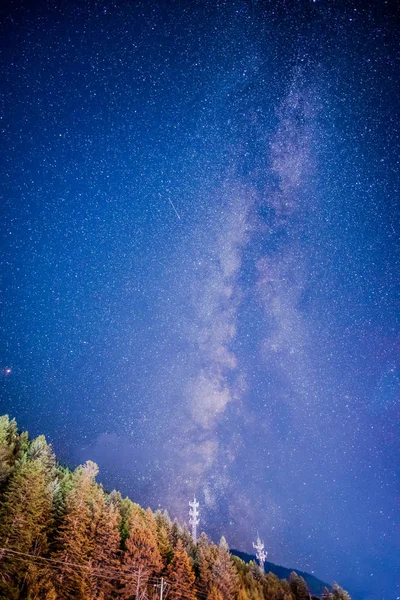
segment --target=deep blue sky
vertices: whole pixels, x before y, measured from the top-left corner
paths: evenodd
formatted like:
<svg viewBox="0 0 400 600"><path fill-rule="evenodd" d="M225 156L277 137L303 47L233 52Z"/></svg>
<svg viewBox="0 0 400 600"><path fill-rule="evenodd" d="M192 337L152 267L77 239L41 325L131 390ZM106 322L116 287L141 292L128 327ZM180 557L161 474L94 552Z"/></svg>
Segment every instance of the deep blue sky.
<svg viewBox="0 0 400 600"><path fill-rule="evenodd" d="M399 466L399 170L398 35L389 2L273 1L43 2L11 2L2 8L1 119L2 288L1 413L7 412L33 435L45 433L62 460L72 466L90 458L100 463L100 480L145 505L166 507L172 515L186 520L189 497L196 493L201 503L202 527L216 539L223 533L232 546L249 552L258 528L271 561L309 571L328 581L337 580L358 598L392 600L400 595Z"/></svg>

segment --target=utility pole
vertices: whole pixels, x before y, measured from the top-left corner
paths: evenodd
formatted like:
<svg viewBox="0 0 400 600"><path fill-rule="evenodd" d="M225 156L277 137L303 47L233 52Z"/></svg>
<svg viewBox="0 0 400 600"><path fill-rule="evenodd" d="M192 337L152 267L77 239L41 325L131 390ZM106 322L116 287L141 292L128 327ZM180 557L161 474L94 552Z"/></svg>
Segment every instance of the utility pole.
<svg viewBox="0 0 400 600"><path fill-rule="evenodd" d="M264 550L264 544L261 540L258 534L257 535L257 541L255 544L253 541L253 547L255 548L256 552L256 556L259 562L260 568L264 573L264 563L267 556L267 552L265 551Z"/></svg>
<svg viewBox="0 0 400 600"><path fill-rule="evenodd" d="M194 499L193 501L189 501L190 510L189 511L189 523L191 524L192 528L192 535L195 545L197 542L197 526L199 523L199 515L198 510L199 504L194 495Z"/></svg>
<svg viewBox="0 0 400 600"><path fill-rule="evenodd" d="M166 589L167 585L163 577L161 577L160 588L160 600L163 600L163 594Z"/></svg>

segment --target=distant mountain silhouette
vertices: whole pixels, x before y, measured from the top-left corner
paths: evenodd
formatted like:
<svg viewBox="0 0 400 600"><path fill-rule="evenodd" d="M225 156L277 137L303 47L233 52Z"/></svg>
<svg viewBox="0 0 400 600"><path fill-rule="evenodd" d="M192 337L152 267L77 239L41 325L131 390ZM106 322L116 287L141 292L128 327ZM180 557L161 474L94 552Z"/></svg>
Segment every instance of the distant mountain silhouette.
<svg viewBox="0 0 400 600"><path fill-rule="evenodd" d="M291 572L295 571L300 576L304 578L311 594L317 596L321 596L323 590L326 586L330 590L330 585L320 580L311 574L299 570L294 568L288 568L266 561L264 565L266 573L271 572L281 579L288 579ZM231 554L238 557L248 564L251 561L257 562L255 556L236 550L231 550Z"/></svg>

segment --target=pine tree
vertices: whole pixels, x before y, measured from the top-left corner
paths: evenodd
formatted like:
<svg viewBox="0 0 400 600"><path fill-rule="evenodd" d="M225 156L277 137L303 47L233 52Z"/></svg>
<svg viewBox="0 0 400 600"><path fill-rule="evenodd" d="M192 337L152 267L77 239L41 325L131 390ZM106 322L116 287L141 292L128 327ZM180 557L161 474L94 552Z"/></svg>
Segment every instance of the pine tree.
<svg viewBox="0 0 400 600"><path fill-rule="evenodd" d="M325 589L327 593L328 591L328 596L326 596L327 600L351 600L351 598L348 592L342 588L336 583L334 583L332 587L332 592L329 592L325 587L324 593L325 595ZM323 597L324 599L324 594Z"/></svg>
<svg viewBox="0 0 400 600"><path fill-rule="evenodd" d="M195 568L198 578L198 585L199 591L203 596L207 596L207 594L211 593L213 586L213 568L217 558L218 550L214 544L211 544L206 534L202 533L198 540L195 562Z"/></svg>
<svg viewBox="0 0 400 600"><path fill-rule="evenodd" d="M132 506L127 505L129 513L125 525L129 536L124 541L124 550L122 560L122 583L121 598L127 599L134 596L136 600L144 600L147 596L150 578L160 573L162 568L162 562L155 535L151 530L146 529L143 511L139 510L131 503Z"/></svg>
<svg viewBox="0 0 400 600"><path fill-rule="evenodd" d="M89 460L85 465L77 468L72 476L72 487L67 495L65 514L56 543L58 549L54 558L64 564L59 571L57 579L57 591L60 599L68 599L72 597L76 600L91 600L88 566L94 549L94 537L91 533L93 520L93 503L97 494L96 484L94 479L98 472L98 466Z"/></svg>
<svg viewBox="0 0 400 600"><path fill-rule="evenodd" d="M95 599L100 598L109 598L112 591L119 576L118 569L119 571L120 537L119 528L121 517L118 509L116 505L108 500L100 486L97 490L97 497L93 505L93 520L91 530L91 534L93 537L93 549L89 561L89 565L91 569L90 578L90 588L91 598Z"/></svg>
<svg viewBox="0 0 400 600"><path fill-rule="evenodd" d="M60 598L71 598L83 600L91 600L109 597L115 583L112 576L118 577L120 538L119 528L121 517L117 505L107 498L102 488L94 481L98 471L97 464L88 461L83 467L79 467L69 478L67 473L63 484L67 490L65 498L65 514L61 524L56 546L55 559L64 564L59 571L56 584Z"/></svg>
<svg viewBox="0 0 400 600"><path fill-rule="evenodd" d="M284 598L289 598L292 600L293 597L290 589L290 585L287 580L281 580L274 574L270 572L262 577L262 585L264 596L270 600L284 600Z"/></svg>
<svg viewBox="0 0 400 600"><path fill-rule="evenodd" d="M96 483L97 465L89 461L73 472L55 464L55 458L44 437L40 436L30 442L27 433L18 434L16 422L0 416L0 549L0 600L109 600L113 598L143 600L155 597L154 586L162 572L169 582L168 597L172 600L195 600L196 596L210 600L310 600L305 580L294 572L290 576L290 581L280 580L271 573L265 575L253 564L246 564L236 557L232 557L224 537L217 547L203 533L195 546L186 527L181 527L177 521L172 523L166 512L153 514L150 509L144 510L117 492L105 494L102 487ZM351 600L349 594L335 583L331 590L324 589L321 600Z"/></svg>
<svg viewBox="0 0 400 600"><path fill-rule="evenodd" d="M121 546L122 550L126 551L126 541L129 537L129 519L132 512L133 502L128 498L122 499L122 496L119 500L115 499L119 504L119 510L121 514L120 530L121 542Z"/></svg>
<svg viewBox="0 0 400 600"><path fill-rule="evenodd" d="M53 475L54 456L44 437L40 436L30 444L26 453L17 462L1 503L0 514L0 544L5 550L0 558L3 577L0 588L5 596L11 598L13 594L26 594L34 597L35 592L43 583L46 576L46 571L41 560L27 559L26 555L39 557L46 553L48 548L48 532L51 524L52 510L51 482Z"/></svg>
<svg viewBox="0 0 400 600"><path fill-rule="evenodd" d="M5 485L11 474L17 461L28 450L28 436L27 432L19 434L16 422L14 419L10 421L8 415L0 416L0 494L4 491Z"/></svg>
<svg viewBox="0 0 400 600"><path fill-rule="evenodd" d="M164 527L169 534L172 526L172 522L167 511L165 510L163 511L157 510L154 515L155 520L157 525L157 527Z"/></svg>
<svg viewBox="0 0 400 600"><path fill-rule="evenodd" d="M0 484L6 481L10 474L14 461L14 453L17 436L17 428L15 420L10 421L8 415L0 416Z"/></svg>
<svg viewBox="0 0 400 600"><path fill-rule="evenodd" d="M240 588L238 596L238 600L250 600L250 598L245 588ZM221 596L220 596L221 598L223 597Z"/></svg>
<svg viewBox="0 0 400 600"><path fill-rule="evenodd" d="M234 598L238 590L238 579L237 574L232 562L228 546L224 537L222 537L218 548L217 555L212 571L214 584L220 592L224 600L230 600Z"/></svg>
<svg viewBox="0 0 400 600"><path fill-rule="evenodd" d="M171 544L169 540L168 534L164 526L160 526L157 530L157 542L163 563L164 570L165 570L173 559L173 549Z"/></svg>
<svg viewBox="0 0 400 600"><path fill-rule="evenodd" d="M194 590L195 576L187 553L184 548L181 540L178 540L173 559L168 569L167 576L170 585L169 592L169 596L175 600L195 600L196 598Z"/></svg>
<svg viewBox="0 0 400 600"><path fill-rule="evenodd" d="M210 591L207 595L207 600L223 600L223 598L221 592L214 586L213 585ZM240 593L239 595L239 600L248 600L248 599L247 595L246 598L240 598Z"/></svg>
<svg viewBox="0 0 400 600"><path fill-rule="evenodd" d="M73 473L68 468L58 465L57 464L55 471L55 476L52 482L53 514L53 530L51 533L53 550L54 548L54 543L62 524L65 515L66 507L66 499L73 486Z"/></svg>
<svg viewBox="0 0 400 600"><path fill-rule="evenodd" d="M294 572L292 572L289 577L289 581L291 592L295 600L309 600L310 595L305 581L301 576Z"/></svg>
<svg viewBox="0 0 400 600"><path fill-rule="evenodd" d="M253 561L250 561L250 572L254 580L260 582L262 579L264 575L263 571L261 571L259 564Z"/></svg>

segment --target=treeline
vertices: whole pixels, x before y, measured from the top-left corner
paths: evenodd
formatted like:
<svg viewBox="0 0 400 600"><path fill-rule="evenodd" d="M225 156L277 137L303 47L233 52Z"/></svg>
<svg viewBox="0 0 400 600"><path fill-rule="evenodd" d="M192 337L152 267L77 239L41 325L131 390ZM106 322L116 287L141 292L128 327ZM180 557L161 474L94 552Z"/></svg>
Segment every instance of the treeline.
<svg viewBox="0 0 400 600"><path fill-rule="evenodd" d="M280 580L272 573L262 574L258 566L252 563L248 564L230 555L228 546L223 537L217 546L203 533L195 545L187 528L170 519L166 512L145 510L118 492L106 493L96 481L97 465L90 461L72 471L57 464L55 456L43 435L29 441L28 433L18 433L16 421L4 416L0 418L0 598L6 600L112 600L152 600L163 595L164 600L310 600L305 581L294 572L288 580ZM324 594L326 600L349 600L349 595L337 586Z"/></svg>

